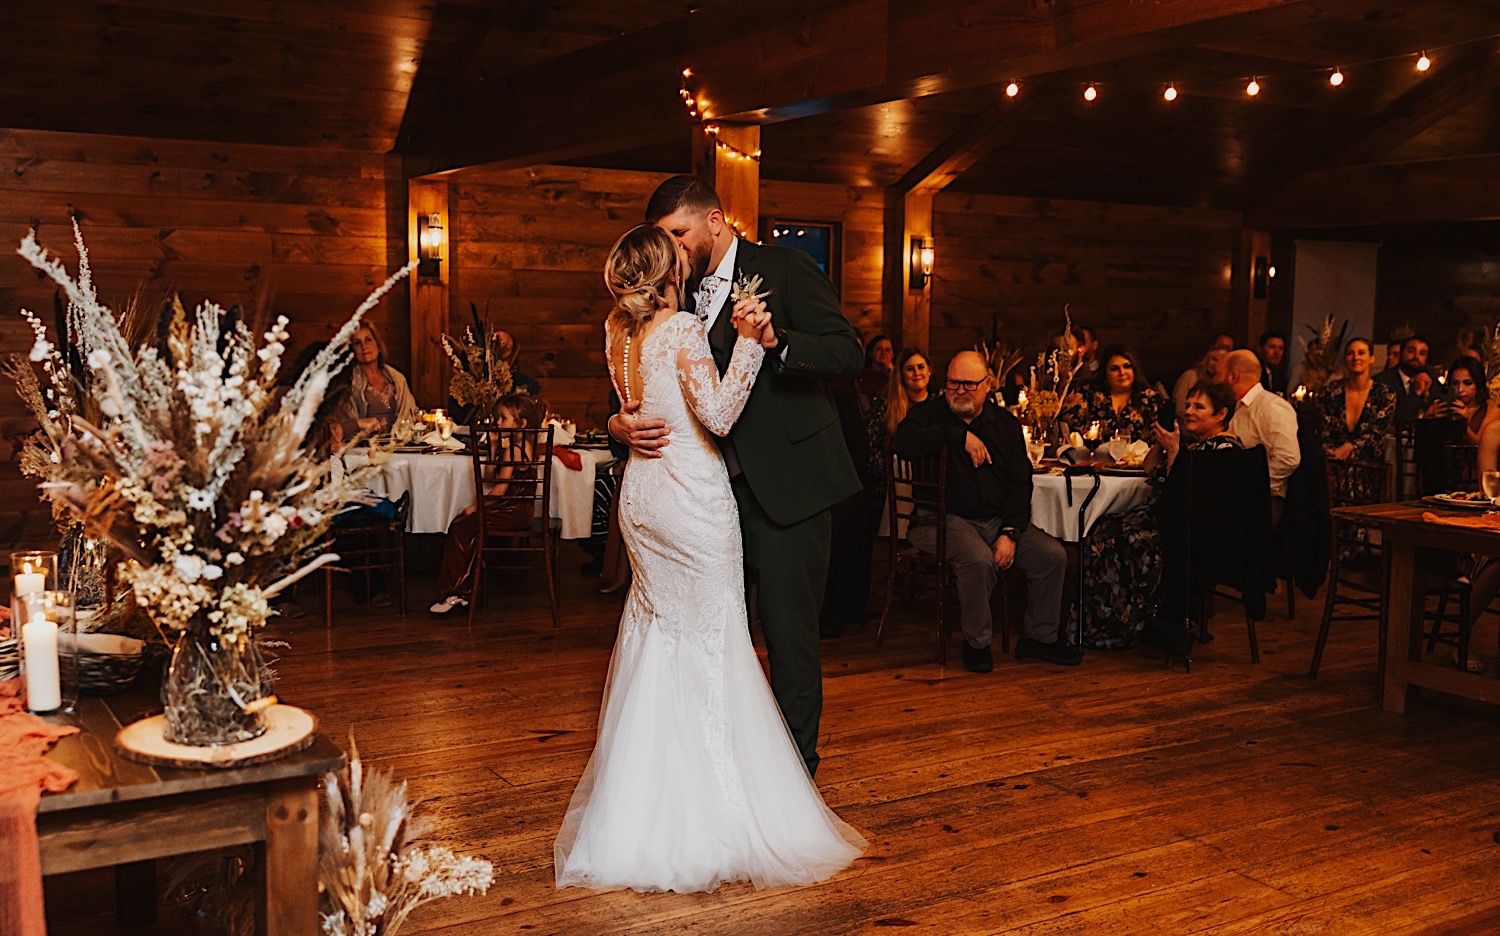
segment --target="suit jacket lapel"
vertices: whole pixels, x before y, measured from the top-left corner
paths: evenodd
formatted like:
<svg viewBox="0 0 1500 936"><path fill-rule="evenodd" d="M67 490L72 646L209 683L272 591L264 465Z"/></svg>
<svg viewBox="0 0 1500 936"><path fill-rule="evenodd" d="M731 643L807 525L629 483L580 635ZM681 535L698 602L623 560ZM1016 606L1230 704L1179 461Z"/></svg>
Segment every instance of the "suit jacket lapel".
<svg viewBox="0 0 1500 936"><path fill-rule="evenodd" d="M721 377L727 372L737 335L736 331L731 322L733 303L730 295L726 294L723 304L708 337L714 359ZM752 245L748 240L740 239L737 248L735 268L731 272L731 280L726 292L732 293L735 285L747 269L746 261L753 257Z"/></svg>

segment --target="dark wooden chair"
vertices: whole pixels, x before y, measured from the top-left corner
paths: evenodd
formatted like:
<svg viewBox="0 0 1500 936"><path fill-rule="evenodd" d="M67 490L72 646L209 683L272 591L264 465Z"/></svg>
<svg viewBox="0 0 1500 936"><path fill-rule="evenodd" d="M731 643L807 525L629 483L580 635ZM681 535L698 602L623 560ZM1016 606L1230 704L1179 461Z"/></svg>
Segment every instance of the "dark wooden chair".
<svg viewBox="0 0 1500 936"><path fill-rule="evenodd" d="M364 573L366 596L372 595L373 572L378 570L394 572L399 596L398 606L404 615L406 607L405 536L410 510L411 492L402 493L397 503L394 516L388 520L373 518L348 524L336 524L330 528L326 540L326 548L340 556L338 564L324 565L325 627L331 628L333 619L333 573Z"/></svg>
<svg viewBox="0 0 1500 936"><path fill-rule="evenodd" d="M1428 495L1450 491L1448 447L1454 445L1462 446L1466 444L1465 424L1460 420L1445 418L1418 418L1412 424L1412 453L1416 466L1420 488L1416 493Z"/></svg>
<svg viewBox="0 0 1500 936"><path fill-rule="evenodd" d="M952 631L948 589L953 582L953 573L947 560L947 460L945 452L919 460L910 460L890 452L887 497L891 544L884 605L876 635L877 649L882 646L900 576L906 575L907 601L911 600L915 579L920 576L933 579L937 602L936 631L939 663L945 665ZM913 522L936 524L936 542L931 552L910 544L905 536ZM1005 583L1002 578L995 584L1002 597L1000 624L1003 652L1008 652L1010 645L1008 614L1004 613Z"/></svg>
<svg viewBox="0 0 1500 936"><path fill-rule="evenodd" d="M1477 444L1466 442L1449 442L1444 446L1443 469L1444 492L1479 490L1480 480L1477 465Z"/></svg>
<svg viewBox="0 0 1500 936"><path fill-rule="evenodd" d="M1329 519L1332 547L1323 615L1309 670L1309 678L1316 678L1333 620L1375 620L1383 622L1379 631L1378 656L1383 660L1386 654L1383 597L1388 576L1387 558L1378 536L1368 527L1330 515ZM1395 499L1393 470L1390 463L1327 460L1326 469L1328 497L1331 508L1389 502ZM1448 600L1457 598L1460 622L1468 618L1469 586L1443 575L1438 583L1424 588L1425 595L1439 598L1434 621L1434 632L1441 628ZM1340 605L1354 609L1346 613L1337 613Z"/></svg>
<svg viewBox="0 0 1500 936"><path fill-rule="evenodd" d="M549 516L552 471L553 427L547 426L537 429L503 429L487 422L471 425L471 451L479 521L468 616L471 625L478 605L484 596L486 571L498 569L529 570L537 553L541 557L554 628L561 627L557 569L560 522ZM530 513L531 521L526 529L493 529L493 514L508 509ZM502 467L510 467L515 475L531 474L535 480L511 481L502 495L483 493L495 484L497 473ZM504 453L529 450L530 455L518 459Z"/></svg>

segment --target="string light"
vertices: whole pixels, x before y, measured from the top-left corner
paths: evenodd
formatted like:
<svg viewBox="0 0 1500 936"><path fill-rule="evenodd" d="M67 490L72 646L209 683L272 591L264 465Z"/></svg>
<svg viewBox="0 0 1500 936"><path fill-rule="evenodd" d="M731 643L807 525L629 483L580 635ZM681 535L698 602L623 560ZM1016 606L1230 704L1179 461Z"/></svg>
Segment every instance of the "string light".
<svg viewBox="0 0 1500 936"><path fill-rule="evenodd" d="M1425 72L1430 68L1431 62L1425 51L1424 51L1418 59L1416 65L1417 70L1420 72Z"/></svg>
<svg viewBox="0 0 1500 936"><path fill-rule="evenodd" d="M1092 102L1097 99L1098 93L1094 84L1090 83L1083 92L1083 97L1085 101Z"/></svg>
<svg viewBox="0 0 1500 936"><path fill-rule="evenodd" d="M1249 96L1254 97L1260 92L1260 86L1256 80L1252 78L1247 85L1244 92Z"/></svg>
<svg viewBox="0 0 1500 936"><path fill-rule="evenodd" d="M693 75L693 70L689 67L682 68L679 94L690 118L696 121L700 119L699 114L707 102L696 99L694 92L689 88L689 80Z"/></svg>
<svg viewBox="0 0 1500 936"><path fill-rule="evenodd" d="M1332 86L1337 87L1341 85L1344 81L1344 76L1340 68L1336 67L1335 68L1329 77L1329 82Z"/></svg>
<svg viewBox="0 0 1500 936"><path fill-rule="evenodd" d="M1169 83L1163 94L1164 99L1168 102L1172 102L1176 100L1178 96L1178 93L1173 83Z"/></svg>
<svg viewBox="0 0 1500 936"><path fill-rule="evenodd" d="M1019 86L1017 82L1011 81L1006 87L1005 92L1008 97L1015 97L1019 92Z"/></svg>

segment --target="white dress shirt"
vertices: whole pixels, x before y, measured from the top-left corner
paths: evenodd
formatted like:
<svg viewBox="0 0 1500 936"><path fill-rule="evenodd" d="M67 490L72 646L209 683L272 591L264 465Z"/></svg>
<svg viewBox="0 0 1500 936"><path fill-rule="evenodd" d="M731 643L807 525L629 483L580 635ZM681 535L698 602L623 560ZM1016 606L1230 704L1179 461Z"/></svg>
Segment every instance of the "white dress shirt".
<svg viewBox="0 0 1500 936"><path fill-rule="evenodd" d="M1297 437L1298 424L1295 408L1285 400L1265 390L1256 382L1241 399L1228 427L1231 432L1240 438L1246 448L1262 445L1266 449L1272 497L1285 497L1287 480L1300 463L1300 449Z"/></svg>
<svg viewBox="0 0 1500 936"><path fill-rule="evenodd" d="M704 321L706 329L711 331L720 312L725 306L733 287L734 273L737 257L739 238L732 238L731 244L715 270L704 276L695 295L695 309L700 319ZM711 278L719 281L710 306L706 309L701 306L703 287Z"/></svg>

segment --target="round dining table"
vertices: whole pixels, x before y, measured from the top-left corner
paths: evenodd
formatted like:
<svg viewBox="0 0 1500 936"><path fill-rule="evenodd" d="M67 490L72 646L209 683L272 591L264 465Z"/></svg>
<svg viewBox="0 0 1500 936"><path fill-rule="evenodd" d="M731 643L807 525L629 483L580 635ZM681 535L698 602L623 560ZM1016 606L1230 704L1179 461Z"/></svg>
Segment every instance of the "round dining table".
<svg viewBox="0 0 1500 936"><path fill-rule="evenodd" d="M393 452L384 468L371 479L369 487L377 495L394 500L411 491L411 505L407 530L412 533L445 533L452 519L475 502L473 459L467 454L435 452L411 453ZM581 461L580 469L569 468L555 453L552 459L549 515L559 520L561 539L586 539L591 535L594 489L597 470L614 460L607 448L574 447ZM368 449L356 449L342 454L347 467L368 465Z"/></svg>
<svg viewBox="0 0 1500 936"><path fill-rule="evenodd" d="M1079 542L1079 510L1093 489L1094 478L1087 475L1065 477L1059 469L1036 473L1033 477L1033 487L1031 503L1031 522L1049 535L1066 542ZM1107 514L1125 512L1145 502L1150 494L1150 487L1144 474L1102 474L1098 477L1099 489L1090 502L1084 517L1085 533L1092 529L1099 518Z"/></svg>

